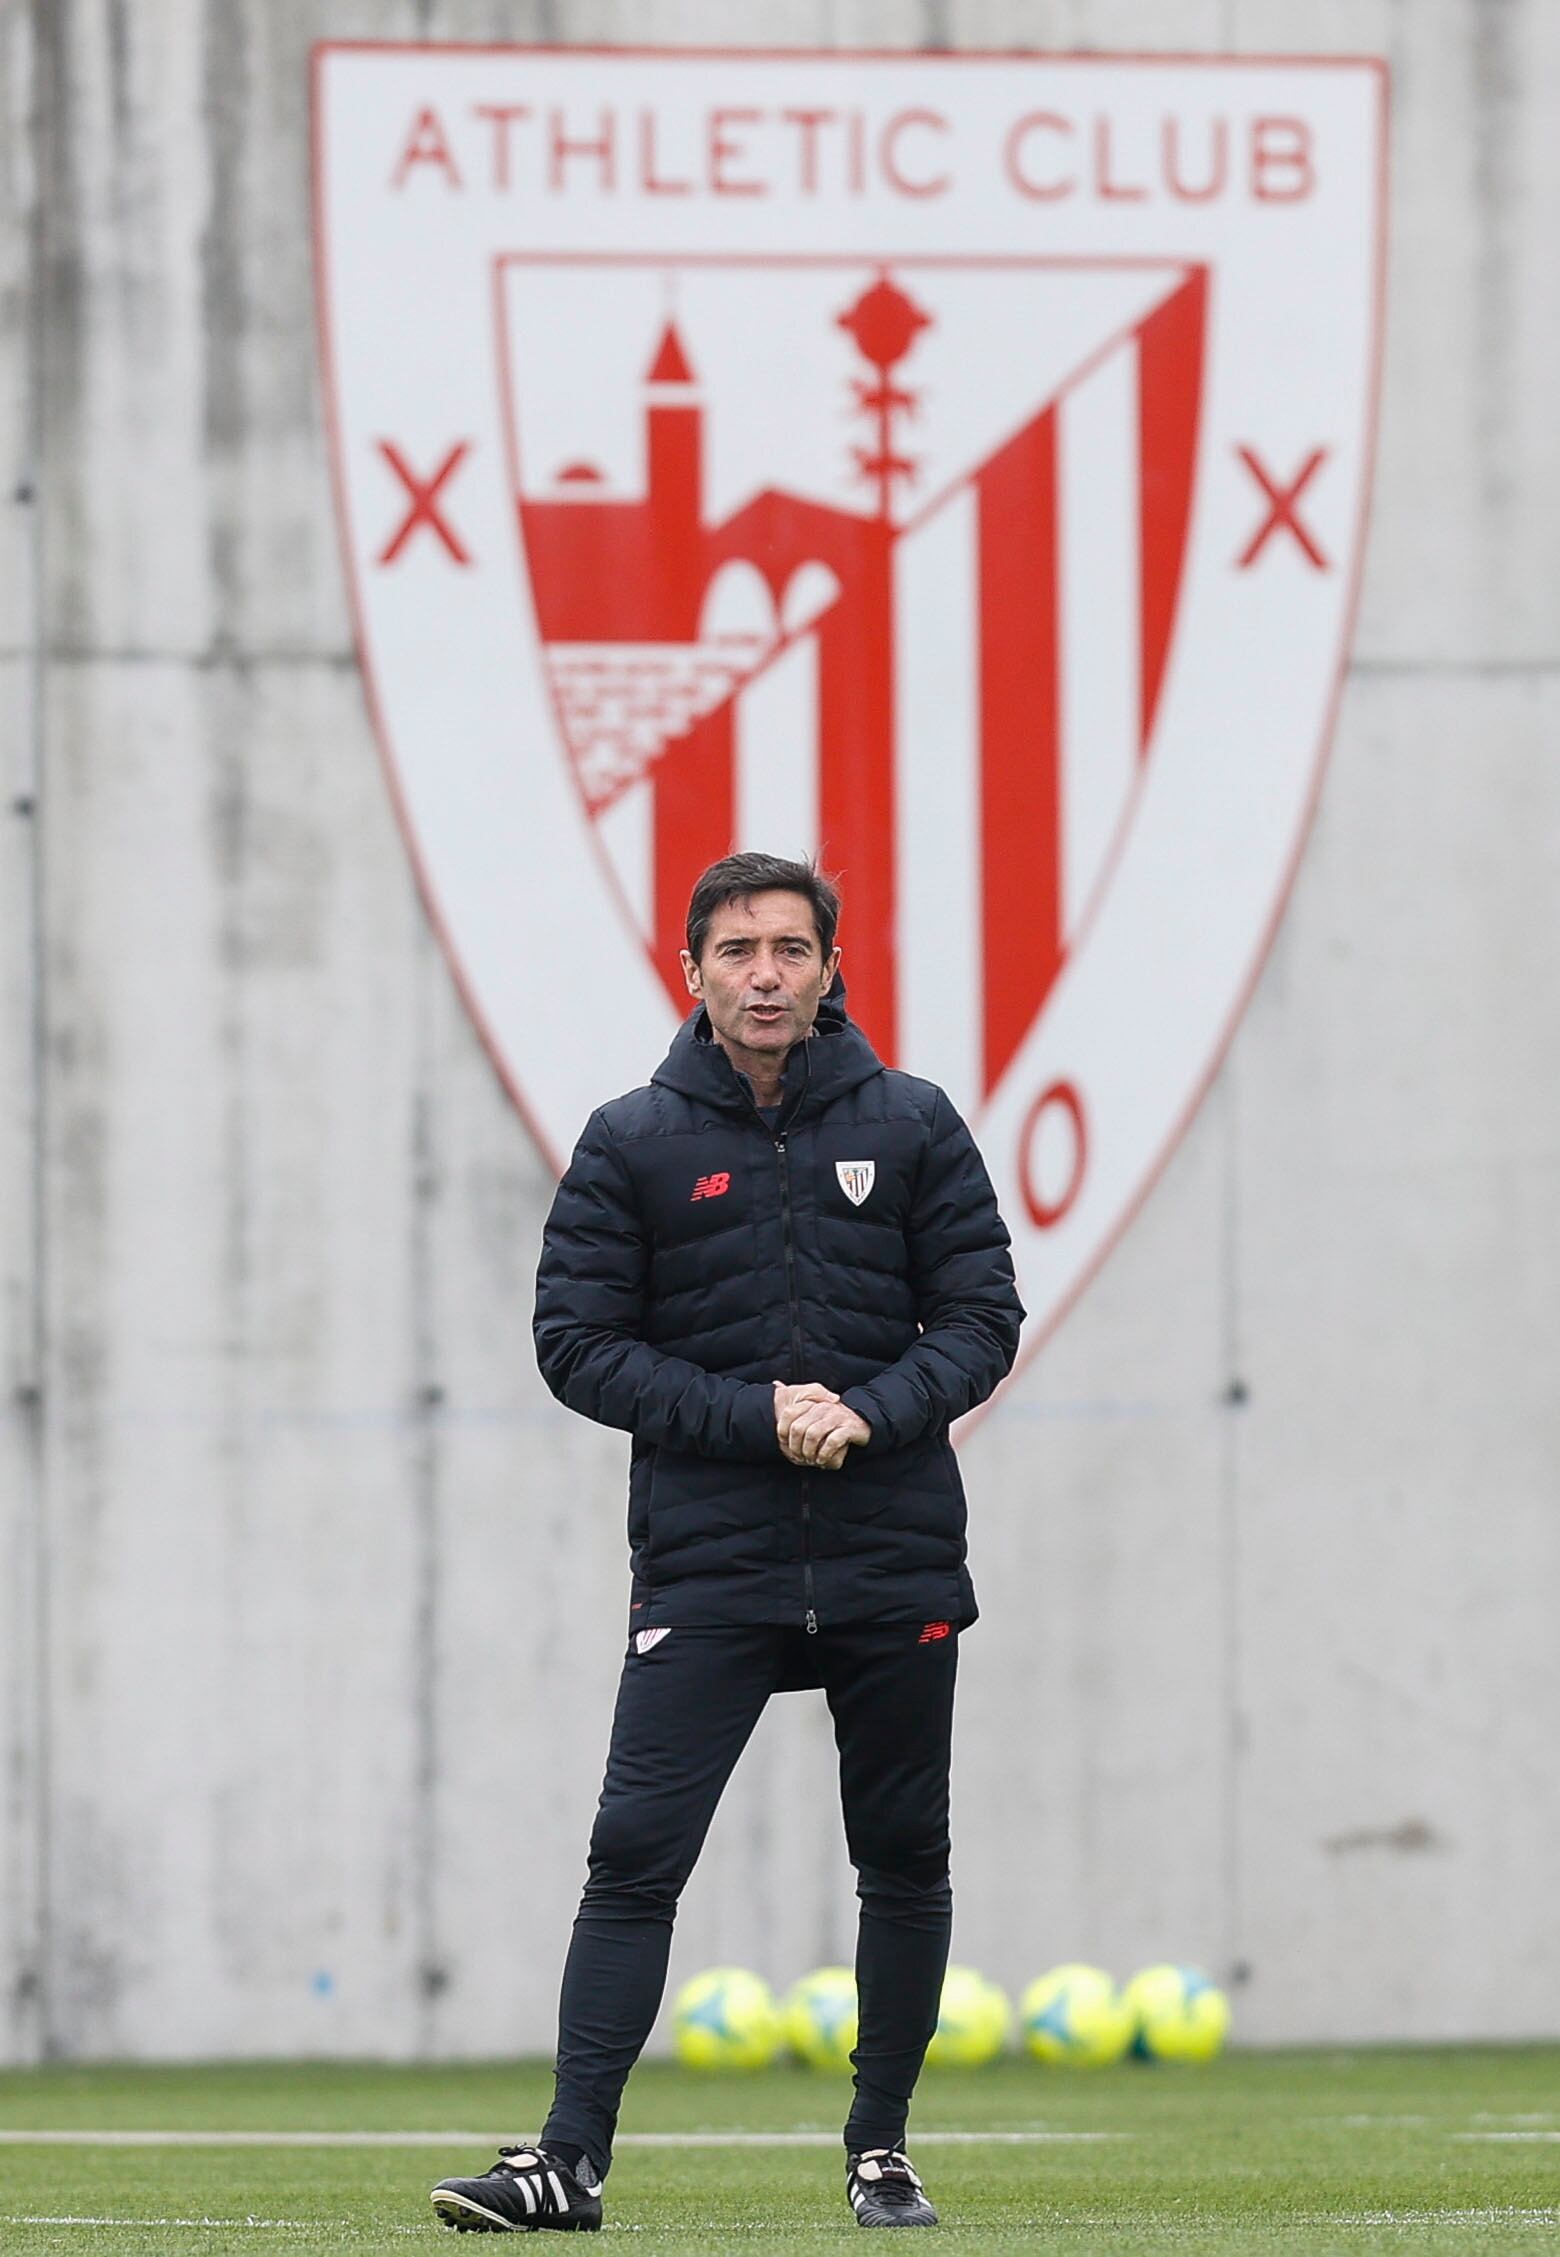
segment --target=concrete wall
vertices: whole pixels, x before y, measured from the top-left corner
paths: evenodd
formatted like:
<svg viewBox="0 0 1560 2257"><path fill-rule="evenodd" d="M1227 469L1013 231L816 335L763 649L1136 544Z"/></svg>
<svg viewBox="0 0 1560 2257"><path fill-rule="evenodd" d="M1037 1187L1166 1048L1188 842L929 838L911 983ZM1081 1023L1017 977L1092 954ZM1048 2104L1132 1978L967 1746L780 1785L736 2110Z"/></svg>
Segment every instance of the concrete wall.
<svg viewBox="0 0 1560 2257"><path fill-rule="evenodd" d="M556 1410L533 1372L526 1327L547 1173L483 1057L419 907L363 711L330 516L312 324L304 63L320 35L1384 52L1395 70L1390 326L1380 470L1362 623L1319 822L1272 959L1222 1076L1146 1210L1058 1337L967 1445L986 1618L967 1648L957 1781L959 1954L1013 1984L1059 1957L1194 1957L1237 1983L1240 2027L1253 2040L1557 2032L1560 1511L1560 593L1558 9L1539 0L582 0L487 6L435 0L21 0L1 17L0 384L0 1558L0 2054L467 2053L544 2048L611 1703L622 1624L622 1442ZM824 1717L800 1697L772 1713L738 1776L686 1905L676 1965L735 1957L781 1979L848 1950L851 1916Z"/></svg>

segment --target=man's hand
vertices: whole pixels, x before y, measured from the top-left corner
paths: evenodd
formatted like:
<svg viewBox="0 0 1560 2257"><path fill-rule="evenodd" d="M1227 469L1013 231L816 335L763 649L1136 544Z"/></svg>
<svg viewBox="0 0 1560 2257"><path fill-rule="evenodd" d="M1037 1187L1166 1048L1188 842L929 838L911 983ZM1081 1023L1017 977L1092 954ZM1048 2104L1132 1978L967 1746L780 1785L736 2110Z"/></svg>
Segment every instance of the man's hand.
<svg viewBox="0 0 1560 2257"><path fill-rule="evenodd" d="M789 1456L788 1437L790 1421L804 1404L833 1404L838 1402L838 1395L818 1383L788 1384L777 1380L773 1383L777 1438L783 1453ZM792 1461L801 1464L800 1457Z"/></svg>
<svg viewBox="0 0 1560 2257"><path fill-rule="evenodd" d="M815 1383L789 1387L775 1383L777 1435L783 1454L794 1464L833 1470L841 1466L849 1448L870 1441L871 1429L859 1415L841 1403L835 1393Z"/></svg>

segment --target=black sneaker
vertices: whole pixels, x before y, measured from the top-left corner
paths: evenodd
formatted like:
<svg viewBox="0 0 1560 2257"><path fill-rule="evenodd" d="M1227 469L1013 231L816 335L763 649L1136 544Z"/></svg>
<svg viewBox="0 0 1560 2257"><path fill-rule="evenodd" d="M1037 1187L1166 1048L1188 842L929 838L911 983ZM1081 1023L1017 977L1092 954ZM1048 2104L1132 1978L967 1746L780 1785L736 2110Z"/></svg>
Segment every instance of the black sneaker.
<svg viewBox="0 0 1560 2257"><path fill-rule="evenodd" d="M917 2174L902 2151L870 2150L849 2157L847 2167L847 2190L859 2225L866 2227L920 2227L937 2225L939 2216L925 2195Z"/></svg>
<svg viewBox="0 0 1560 2257"><path fill-rule="evenodd" d="M542 2147L518 2146L501 2150L498 2163L481 2177L443 2179L432 2191L430 2198L441 2222L454 2230L486 2232L550 2230L598 2231L603 2223L599 2185L588 2182L583 2163L577 2172Z"/></svg>

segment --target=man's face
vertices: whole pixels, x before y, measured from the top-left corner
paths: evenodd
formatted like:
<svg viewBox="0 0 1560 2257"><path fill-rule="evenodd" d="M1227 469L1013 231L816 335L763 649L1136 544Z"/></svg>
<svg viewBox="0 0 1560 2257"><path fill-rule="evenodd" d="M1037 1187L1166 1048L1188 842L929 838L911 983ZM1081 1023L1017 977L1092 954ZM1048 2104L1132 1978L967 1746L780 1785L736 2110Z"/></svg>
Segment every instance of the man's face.
<svg viewBox="0 0 1560 2257"><path fill-rule="evenodd" d="M807 1034L838 967L839 950L823 956L810 902L801 894L775 889L725 904L715 912L697 963L685 949L681 959L689 993L704 1003L714 1032L728 1050L782 1055Z"/></svg>

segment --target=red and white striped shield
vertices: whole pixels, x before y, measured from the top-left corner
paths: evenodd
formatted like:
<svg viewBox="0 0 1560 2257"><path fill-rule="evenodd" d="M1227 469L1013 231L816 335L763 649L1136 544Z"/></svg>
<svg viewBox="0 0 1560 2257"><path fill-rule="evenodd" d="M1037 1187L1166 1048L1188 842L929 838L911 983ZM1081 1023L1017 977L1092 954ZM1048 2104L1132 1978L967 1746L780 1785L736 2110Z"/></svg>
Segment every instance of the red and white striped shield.
<svg viewBox="0 0 1560 2257"><path fill-rule="evenodd" d="M601 1096L645 1079L687 1003L677 958L692 880L733 847L819 856L841 878L850 1005L883 1057L946 1086L980 1137L1015 1235L1033 1341L1055 1321L1131 1215L1218 1065L1279 913L1317 787L1350 630L1367 484L1379 316L1382 83L1364 63L666 54L329 46L316 59L320 312L343 526L366 682L428 903L501 1073L555 1161Z"/></svg>

